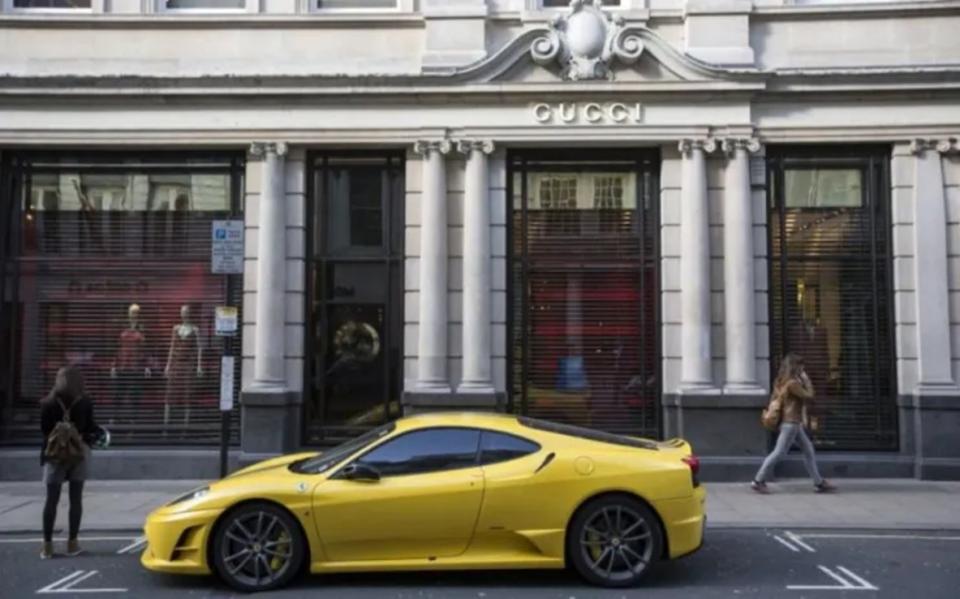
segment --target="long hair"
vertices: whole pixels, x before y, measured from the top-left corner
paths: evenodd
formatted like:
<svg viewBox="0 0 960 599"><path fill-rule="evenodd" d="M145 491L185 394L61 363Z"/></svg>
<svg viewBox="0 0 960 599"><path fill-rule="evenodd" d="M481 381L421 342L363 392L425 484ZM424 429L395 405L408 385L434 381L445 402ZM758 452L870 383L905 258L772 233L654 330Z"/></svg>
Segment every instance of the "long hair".
<svg viewBox="0 0 960 599"><path fill-rule="evenodd" d="M791 380L799 377L804 365L804 361L802 357L794 353L788 353L783 358L780 364L778 374L775 381L774 388L779 389Z"/></svg>
<svg viewBox="0 0 960 599"><path fill-rule="evenodd" d="M48 397L52 399L58 396L64 398L68 398L72 401L79 399L86 394L85 387L82 375L79 369L73 366L64 366L57 371L53 388Z"/></svg>

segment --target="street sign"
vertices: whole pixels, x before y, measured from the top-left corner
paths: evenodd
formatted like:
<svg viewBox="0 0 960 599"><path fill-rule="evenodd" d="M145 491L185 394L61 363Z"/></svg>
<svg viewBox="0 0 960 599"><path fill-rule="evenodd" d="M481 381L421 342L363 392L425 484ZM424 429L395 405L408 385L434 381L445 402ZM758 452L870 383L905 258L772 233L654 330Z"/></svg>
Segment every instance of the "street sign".
<svg viewBox="0 0 960 599"><path fill-rule="evenodd" d="M234 384L234 364L235 358L232 356L222 356L221 361L220 392L220 410L226 412L232 411L234 400L233 394Z"/></svg>
<svg viewBox="0 0 960 599"><path fill-rule="evenodd" d="M244 224L242 220L217 220L212 223L211 263L213 274L243 274L244 234Z"/></svg>
<svg viewBox="0 0 960 599"><path fill-rule="evenodd" d="M236 335L238 327L238 308L230 306L217 306L215 309L215 335L219 337L231 337Z"/></svg>

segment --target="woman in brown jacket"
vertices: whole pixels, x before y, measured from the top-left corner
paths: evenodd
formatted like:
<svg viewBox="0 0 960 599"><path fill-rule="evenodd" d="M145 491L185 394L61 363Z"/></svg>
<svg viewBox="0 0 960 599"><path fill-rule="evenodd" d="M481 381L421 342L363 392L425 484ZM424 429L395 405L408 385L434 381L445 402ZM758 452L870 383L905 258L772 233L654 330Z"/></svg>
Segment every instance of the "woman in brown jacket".
<svg viewBox="0 0 960 599"><path fill-rule="evenodd" d="M781 363L778 375L774 385L774 392L780 394L782 401L782 415L778 438L774 450L767 456L750 487L758 493L770 493L766 483L770 476L774 467L788 453L795 440L799 443L806 469L813 480L817 493L836 489L820 475L817 466L814 446L804 430L807 422L807 409L814 399L814 390L804 367L803 359L795 354L787 354Z"/></svg>

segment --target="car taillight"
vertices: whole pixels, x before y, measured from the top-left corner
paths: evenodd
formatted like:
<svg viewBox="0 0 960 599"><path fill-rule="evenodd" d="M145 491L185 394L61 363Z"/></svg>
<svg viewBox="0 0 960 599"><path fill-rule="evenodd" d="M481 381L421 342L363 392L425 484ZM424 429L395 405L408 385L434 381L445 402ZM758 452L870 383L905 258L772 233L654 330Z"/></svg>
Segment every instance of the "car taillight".
<svg viewBox="0 0 960 599"><path fill-rule="evenodd" d="M695 455L690 455L682 458L682 461L690 467L693 486L697 487L701 484L698 477L700 466L700 459Z"/></svg>

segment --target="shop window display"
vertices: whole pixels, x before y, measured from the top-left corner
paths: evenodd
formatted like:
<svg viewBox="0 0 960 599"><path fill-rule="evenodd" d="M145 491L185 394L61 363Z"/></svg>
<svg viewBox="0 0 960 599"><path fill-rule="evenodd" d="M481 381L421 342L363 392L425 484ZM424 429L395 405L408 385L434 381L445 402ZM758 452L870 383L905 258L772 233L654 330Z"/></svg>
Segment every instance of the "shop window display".
<svg viewBox="0 0 960 599"><path fill-rule="evenodd" d="M242 157L203 157L159 155L141 158L100 153L83 156L35 154L11 157L12 197L4 197L5 218L13 224L15 244L2 262L11 274L4 292L18 301L4 305L4 316L14 322L14 348L21 361L15 365L6 365L9 391L2 430L4 440L30 439L35 433L35 401L48 391L55 371L66 363L81 367L101 419L111 430L114 443L215 443L219 433L219 357L228 349L236 355L240 339L222 340L212 334L215 307L241 304L240 278L210 274L210 244L212 220L238 218Z"/></svg>
<svg viewBox="0 0 960 599"><path fill-rule="evenodd" d="M616 153L592 162L553 153L517 154L511 161L513 205L512 232L512 296L511 385L514 408L525 414L612 431L656 436L658 427L657 324L658 317L656 240L655 163L647 160L635 161Z"/></svg>
<svg viewBox="0 0 960 599"><path fill-rule="evenodd" d="M813 440L819 447L835 449L893 449L897 447L894 367L893 363L889 226L889 206L884 183L885 161L882 155L814 156L773 153L771 160L771 350L776 357L792 351L803 356L818 398L812 417Z"/></svg>

